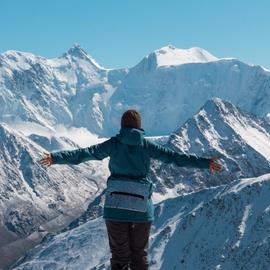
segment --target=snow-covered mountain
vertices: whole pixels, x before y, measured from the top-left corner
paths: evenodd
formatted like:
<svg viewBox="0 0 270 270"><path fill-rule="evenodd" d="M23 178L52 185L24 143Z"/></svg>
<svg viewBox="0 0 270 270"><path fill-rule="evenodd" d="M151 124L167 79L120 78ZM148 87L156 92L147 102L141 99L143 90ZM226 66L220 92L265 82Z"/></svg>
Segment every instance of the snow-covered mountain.
<svg viewBox="0 0 270 270"><path fill-rule="evenodd" d="M28 121L37 123L47 127L51 127L58 124L62 124L66 126L83 126L96 133L101 133L105 116L104 107L104 103L106 103L119 79L125 74L126 70L120 70L110 71L99 66L92 57L87 54L79 45L74 45L70 50L61 57L53 59L48 59L28 53L13 51L8 51L0 55L0 120L5 122L24 121Z"/></svg>
<svg viewBox="0 0 270 270"><path fill-rule="evenodd" d="M182 126L170 135L167 145L178 152L208 157L219 157L223 167L223 172L212 176L208 171L186 168L179 168L175 166L153 162L152 173L152 178L155 179L159 192L166 194L181 194L204 188L228 183L233 180L238 178L259 176L270 171L270 127L268 123L261 119L241 110L232 104L219 98L215 98L206 102L204 106L190 119Z"/></svg>
<svg viewBox="0 0 270 270"><path fill-rule="evenodd" d="M0 220L0 258L0 268L9 264L22 255L24 251L39 243L46 234L48 239L28 257L23 269L40 269L42 257L52 264L45 265L52 269L64 268L68 262L71 269L80 263L86 269L103 269L108 263L108 249L106 245L105 230L100 218L105 180L108 174L107 162L90 162L76 166L53 166L47 169L37 164L43 152L87 146L103 140L97 136L108 137L118 132L120 116L127 108L137 108L142 116L147 135L159 135L152 139L163 143L167 138L158 136L171 134L167 145L175 150L209 157L219 156L224 167L223 173L211 176L207 171L179 168L153 161L151 171L151 177L157 185L154 200L160 203L157 208L157 221L153 230L151 252L153 269L172 269L177 262L168 255L175 246L170 244L176 239L175 228L180 231L181 222L190 216L191 207L196 216L200 205L205 205L205 210L213 204L213 195L221 199L223 187L234 185L232 180L247 177L256 177L269 172L270 162L270 72L261 67L248 65L236 59L228 58L221 59L200 48L178 49L170 45L157 50L147 56L136 67L115 70L103 68L77 44L59 58L48 59L28 53L8 51L0 55ZM200 238L193 247L189 242L182 250L180 254L199 254ZM205 264L204 269L215 263L215 269L234 269L201 256ZM190 269L191 260L174 255L186 269ZM269 177L249 180L265 187ZM228 255L233 261L241 253L233 254L227 250L220 258ZM229 205L244 215L250 215L237 205ZM197 235L194 231L190 231L183 244ZM52 238L49 234L63 229L67 231ZM58 255L51 262L46 256L55 251ZM259 204L253 207L256 216L261 214ZM237 214L227 217L238 225ZM212 216L220 216L222 208L212 212ZM247 185L236 194L242 198L242 192L249 189ZM258 242L263 247L262 234L258 234ZM162 210L172 208L169 216ZM89 247L95 251L89 256ZM105 249L95 250L103 244ZM93 242L91 247L88 241L87 236ZM69 239L65 245L63 236ZM183 201L178 196L185 194ZM234 194L230 191L225 197ZM86 229L92 229L92 235ZM244 249L244 258L248 252ZM91 259L86 261L83 255ZM261 264L267 263L267 258Z"/></svg>
<svg viewBox="0 0 270 270"><path fill-rule="evenodd" d="M95 134L110 136L119 129L119 119L124 110L131 107L139 109L143 117L143 124L149 135L167 135L193 115L209 98L218 97L228 100L239 107L261 117L268 116L270 104L270 72L261 67L248 65L236 59L228 58L221 59L200 48L178 49L170 45L157 50L147 56L137 66L127 69L108 70L102 67L78 45L74 45L68 52L58 58L48 59L28 53L8 51L0 55L0 120L5 122L24 121L30 121L49 127L59 124L67 126L84 127Z"/></svg>
<svg viewBox="0 0 270 270"><path fill-rule="evenodd" d="M269 191L270 187L270 175L266 174L260 177L236 180L229 184L207 189L184 196L166 200L156 205L155 220L152 230L150 244L150 253L151 269L156 270L182 269L189 270L200 270L219 269L228 270L236 269L247 270L268 270L270 261L269 252L270 241L269 237L270 203ZM19 266L13 269L19 270L36 269L64 269L68 264L68 269L87 269L91 270L102 269L109 269L109 251L106 230L102 219L98 218L66 232L47 239L44 243L30 252Z"/></svg>
<svg viewBox="0 0 270 270"><path fill-rule="evenodd" d="M147 56L136 66L130 69L128 74L123 78L122 82L114 92L110 100L111 110L110 118L114 129L117 125L117 122L123 111L130 107L135 107L143 114L143 124L147 131L152 135L168 134L170 132L174 131L175 127L182 125L185 121L194 115L198 109L209 99L215 97L219 97L229 101L243 109L261 117L265 116L268 112L270 107L270 72L258 66L251 66L235 59L218 59L211 56L199 58L194 57L198 54L206 55L206 51L200 50L186 50L186 54L190 55L190 52L195 51L193 61L185 60L185 52L170 47L166 47ZM178 54L180 60L188 63L183 64L171 65L171 55ZM165 54L160 54L161 50ZM178 59L175 55L174 59Z"/></svg>
<svg viewBox="0 0 270 270"><path fill-rule="evenodd" d="M0 124L0 220L0 234L1 238L0 245L0 253L2 258L2 247L8 247L9 244L42 228L49 232L53 232L61 229L68 225L69 223L84 212L90 202L94 200L96 196L100 194L104 188L108 174L107 161L86 163L79 166L54 166L46 169L38 163L44 152L53 149L70 149L79 147L76 143L64 137L53 137L49 138L34 134L27 136L5 124ZM50 222L58 217L60 217L55 223Z"/></svg>
<svg viewBox="0 0 270 270"><path fill-rule="evenodd" d="M224 184L230 186L232 181L237 178L256 176L269 172L270 164L270 142L269 127L268 123L239 109L230 103L218 98L209 101L200 109L198 113L170 136L167 145L179 152L183 152L195 154L202 156L217 156L221 157L224 168L223 172L216 175L210 175L208 171L194 169L178 168L172 165L161 164L156 161L152 161L152 171L151 176L156 183L157 187L154 197L155 201L176 201L180 194L186 194L192 192L198 192L192 194L211 194L209 195L204 195L207 199L211 195L212 191L216 191L224 188ZM65 238L77 228L88 228L85 223L89 224L92 230L106 236L104 227L100 223L100 219L101 211L104 200L104 194L100 194L88 207L87 211L79 218L73 221L65 232ZM106 250L99 251L101 255L106 251L107 257L96 257L90 260L85 261L85 269L89 269L89 265L101 265L99 269L104 269L103 263L105 263L108 258L108 249L105 245ZM69 260L75 265L85 259L80 256L86 256L86 250L78 250L78 259L76 254L70 256ZM91 235L90 240L105 243L105 239L100 239L100 235ZM79 247L81 244L80 235L76 232L77 243L71 244ZM200 195L195 201L199 206L199 199L202 205L205 202ZM48 242L49 249L55 252L53 245L62 245ZM155 258L152 261L153 264L160 264L162 260ZM54 263L52 265L54 268L65 264L59 261L59 265ZM43 250L44 244L39 248L42 249L42 254L48 252ZM174 208L173 204L169 204L168 208ZM63 241L60 235L57 241ZM40 260L36 263L40 268ZM188 206L188 199L184 201ZM156 212L160 211L159 205ZM85 236L86 232L81 233ZM45 241L45 250L47 245Z"/></svg>

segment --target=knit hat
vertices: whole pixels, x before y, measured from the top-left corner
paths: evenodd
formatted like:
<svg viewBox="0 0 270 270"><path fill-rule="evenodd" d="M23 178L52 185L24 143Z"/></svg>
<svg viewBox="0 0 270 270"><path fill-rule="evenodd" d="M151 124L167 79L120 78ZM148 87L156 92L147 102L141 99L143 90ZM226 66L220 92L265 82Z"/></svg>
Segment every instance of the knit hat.
<svg viewBox="0 0 270 270"><path fill-rule="evenodd" d="M122 115L121 122L121 127L134 128L141 128L141 117L139 113L135 110L128 110Z"/></svg>

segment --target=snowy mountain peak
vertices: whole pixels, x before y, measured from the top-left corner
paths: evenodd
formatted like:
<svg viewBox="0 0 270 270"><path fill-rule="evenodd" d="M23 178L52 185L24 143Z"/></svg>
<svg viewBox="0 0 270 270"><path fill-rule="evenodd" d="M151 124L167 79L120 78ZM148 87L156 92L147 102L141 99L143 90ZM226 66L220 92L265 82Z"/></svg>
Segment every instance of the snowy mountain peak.
<svg viewBox="0 0 270 270"><path fill-rule="evenodd" d="M162 66L179 65L189 63L202 63L214 61L218 60L218 58L214 56L207 51L201 48L197 47L193 47L189 49L179 49L173 46L174 45L169 45L156 50L154 53L156 57L157 61L157 66Z"/></svg>
<svg viewBox="0 0 270 270"><path fill-rule="evenodd" d="M263 120L261 119L257 119L254 115L250 115L233 104L228 101L215 97L215 98L208 100L204 105L199 112L194 118L198 118L198 116L207 115L212 118L211 119L215 120L218 118L222 119L226 122L232 126L233 126L237 123L241 124L243 127L251 124L257 126L256 123L259 124L263 124Z"/></svg>
<svg viewBox="0 0 270 270"><path fill-rule="evenodd" d="M95 59L84 50L79 44L75 43L63 56L66 58L69 58L76 61L76 62L81 60L85 60L89 62L97 68L100 69L105 69L97 63Z"/></svg>
<svg viewBox="0 0 270 270"><path fill-rule="evenodd" d="M210 99L207 101L206 102L200 111L204 110L210 113L214 111L222 114L226 113L226 111L229 111L231 113L234 111L239 111L239 109L231 103L227 101L217 97L213 97L215 98Z"/></svg>
<svg viewBox="0 0 270 270"><path fill-rule="evenodd" d="M68 50L68 52L67 53L72 56L80 58L84 58L89 56L88 55L86 51L82 49L80 45L76 43Z"/></svg>
<svg viewBox="0 0 270 270"><path fill-rule="evenodd" d="M224 100L220 98L214 98L207 101L204 105L194 117L198 124L200 123L202 117L208 119L212 124L218 121L224 121L228 125L235 130L239 132L240 126L243 131L248 132L248 128L251 126L256 129L266 134L268 132L263 128L269 129L263 119L260 119L255 116L243 111L239 108L233 104L228 101Z"/></svg>

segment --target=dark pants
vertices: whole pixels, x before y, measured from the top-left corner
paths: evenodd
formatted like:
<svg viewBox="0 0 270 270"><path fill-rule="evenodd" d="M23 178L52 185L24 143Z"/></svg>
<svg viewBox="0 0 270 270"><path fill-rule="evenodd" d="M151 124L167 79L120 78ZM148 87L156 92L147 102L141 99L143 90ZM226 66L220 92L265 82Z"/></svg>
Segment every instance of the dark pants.
<svg viewBox="0 0 270 270"><path fill-rule="evenodd" d="M134 270L144 270L148 269L148 265L147 253L148 243L151 225L151 222L138 223L126 222L119 222L106 220L106 223L109 240L110 249L112 254L111 261L111 270L127 270L129 269Z"/></svg>

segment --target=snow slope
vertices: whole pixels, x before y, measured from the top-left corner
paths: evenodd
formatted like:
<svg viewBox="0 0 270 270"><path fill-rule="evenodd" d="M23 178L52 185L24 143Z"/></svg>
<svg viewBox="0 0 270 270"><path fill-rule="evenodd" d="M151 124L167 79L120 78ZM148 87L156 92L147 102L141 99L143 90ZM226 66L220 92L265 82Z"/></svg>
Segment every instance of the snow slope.
<svg viewBox="0 0 270 270"><path fill-rule="evenodd" d="M235 181L228 185L218 187L204 190L193 194L167 201L163 204L160 204L157 209L158 217L153 236L153 241L151 247L152 259L156 266L152 269L176 269L178 268L192 270L201 269L259 269L257 270L269 269L269 248L270 242L269 235L269 207L270 203L269 196L270 174L256 178L244 179Z"/></svg>
<svg viewBox="0 0 270 270"><path fill-rule="evenodd" d="M184 196L166 200L156 205L155 218L151 234L150 253L151 269L163 270L176 269L196 270L217 269L230 270L235 269L244 270L262 270L269 269L270 258L269 253L270 241L269 237L270 203L269 195L270 185L270 175L266 174L260 177L236 180L229 184L207 189ZM13 268L18 270L39 269L74 269L78 268L91 270L98 269L108 269L109 252L106 232L103 221L99 218L88 222L71 230L47 239L44 243L30 252L20 266Z"/></svg>

